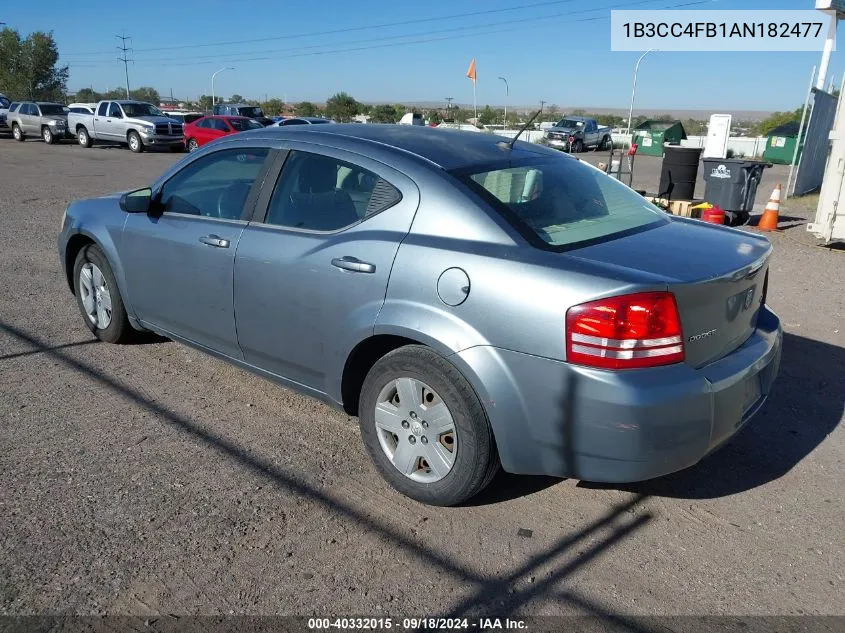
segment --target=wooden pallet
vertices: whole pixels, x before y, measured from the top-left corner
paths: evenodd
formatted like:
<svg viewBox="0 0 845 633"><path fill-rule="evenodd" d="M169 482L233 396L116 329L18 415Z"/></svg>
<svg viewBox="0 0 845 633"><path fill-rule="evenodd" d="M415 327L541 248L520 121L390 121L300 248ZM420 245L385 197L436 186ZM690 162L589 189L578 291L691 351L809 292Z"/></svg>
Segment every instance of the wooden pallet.
<svg viewBox="0 0 845 633"><path fill-rule="evenodd" d="M690 200L674 200L668 201L665 199L660 199L653 197L647 197L646 199L651 202L656 203L662 206L669 206L669 210L672 214L684 217L692 217L699 211L691 208L702 201Z"/></svg>

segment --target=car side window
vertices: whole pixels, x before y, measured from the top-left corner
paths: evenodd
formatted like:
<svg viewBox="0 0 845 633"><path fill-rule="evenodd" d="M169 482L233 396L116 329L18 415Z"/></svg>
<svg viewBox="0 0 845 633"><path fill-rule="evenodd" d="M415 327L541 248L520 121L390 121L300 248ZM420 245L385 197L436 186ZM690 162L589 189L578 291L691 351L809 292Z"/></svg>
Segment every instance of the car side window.
<svg viewBox="0 0 845 633"><path fill-rule="evenodd" d="M270 225L316 231L335 231L348 227L392 206L401 200L401 193L387 181L366 169L338 159L313 153L294 151L288 157L272 197L265 222Z"/></svg>
<svg viewBox="0 0 845 633"><path fill-rule="evenodd" d="M170 179L161 190L158 201L164 212L225 219L240 219L248 195L269 154L269 148L239 148L219 151L205 156L192 162Z"/></svg>
<svg viewBox="0 0 845 633"><path fill-rule="evenodd" d="M106 116L107 111L109 104L109 102L104 102L99 105L97 112L97 116Z"/></svg>
<svg viewBox="0 0 845 633"><path fill-rule="evenodd" d="M209 119L205 119L198 121L195 123L196 127L205 129L209 127Z"/></svg>
<svg viewBox="0 0 845 633"><path fill-rule="evenodd" d="M108 117L122 118L122 114L120 108L118 104L114 102L110 104L108 111Z"/></svg>
<svg viewBox="0 0 845 633"><path fill-rule="evenodd" d="M223 132L227 132L229 131L228 127L224 121L220 119L214 119L211 121L211 125L215 130Z"/></svg>

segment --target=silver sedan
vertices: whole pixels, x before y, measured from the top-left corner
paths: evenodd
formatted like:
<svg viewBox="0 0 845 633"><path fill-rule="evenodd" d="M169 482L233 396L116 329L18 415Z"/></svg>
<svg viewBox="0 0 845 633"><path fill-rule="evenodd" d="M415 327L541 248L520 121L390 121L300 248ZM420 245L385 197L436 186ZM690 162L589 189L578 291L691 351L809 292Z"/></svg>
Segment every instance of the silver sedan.
<svg viewBox="0 0 845 633"><path fill-rule="evenodd" d="M498 470L609 482L641 481L688 467L728 440L762 407L778 371L782 340L779 318L765 305L772 245L761 236L665 214L623 184L575 158L544 147L488 135L406 126L337 124L251 131L215 142L182 159L148 187L118 195L76 202L66 209L58 242L59 256L87 327L100 339L118 344L150 331L180 341L359 416L363 442L380 474L397 490L424 503L446 505L464 502L484 488Z"/></svg>

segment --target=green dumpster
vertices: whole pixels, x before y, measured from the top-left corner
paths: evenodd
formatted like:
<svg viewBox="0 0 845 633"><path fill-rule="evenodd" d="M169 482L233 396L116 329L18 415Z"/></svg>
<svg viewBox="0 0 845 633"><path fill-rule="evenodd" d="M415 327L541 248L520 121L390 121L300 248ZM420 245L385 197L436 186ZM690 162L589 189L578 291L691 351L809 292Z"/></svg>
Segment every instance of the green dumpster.
<svg viewBox="0 0 845 633"><path fill-rule="evenodd" d="M663 157L663 144L680 145L681 140L688 138L681 121L658 121L648 120L637 126L632 132L633 140L638 146L638 153L654 156Z"/></svg>
<svg viewBox="0 0 845 633"><path fill-rule="evenodd" d="M800 125L798 121L793 121L777 127L770 132L767 139L766 148L763 154L763 160L769 162L779 164L791 164L795 150L799 134ZM800 158L803 147L803 139L798 152L798 158Z"/></svg>

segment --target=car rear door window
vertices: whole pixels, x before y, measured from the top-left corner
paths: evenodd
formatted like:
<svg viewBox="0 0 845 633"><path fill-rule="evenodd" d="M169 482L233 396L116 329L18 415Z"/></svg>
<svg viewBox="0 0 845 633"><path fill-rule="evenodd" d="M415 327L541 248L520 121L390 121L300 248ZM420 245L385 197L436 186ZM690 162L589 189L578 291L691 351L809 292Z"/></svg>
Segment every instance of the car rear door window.
<svg viewBox="0 0 845 633"><path fill-rule="evenodd" d="M267 148L239 148L218 151L195 160L175 175L162 187L158 200L164 212L233 220L241 219L245 201L270 152Z"/></svg>
<svg viewBox="0 0 845 633"><path fill-rule="evenodd" d="M497 210L534 244L556 250L570 248L583 243L607 238L667 222L665 214L630 188L593 167L567 157L553 157L546 159L530 159L510 162L503 166L491 169L463 169L454 173Z"/></svg>
<svg viewBox="0 0 845 633"><path fill-rule="evenodd" d="M372 172L354 164L328 156L294 150L288 158L271 199L266 219L267 224L284 227L315 231L335 231L344 229L392 206L401 200L401 194L394 186Z"/></svg>

